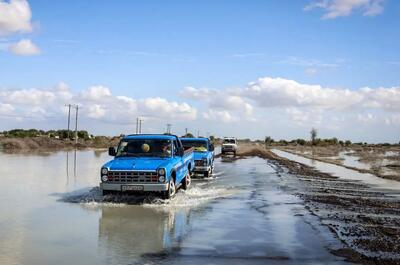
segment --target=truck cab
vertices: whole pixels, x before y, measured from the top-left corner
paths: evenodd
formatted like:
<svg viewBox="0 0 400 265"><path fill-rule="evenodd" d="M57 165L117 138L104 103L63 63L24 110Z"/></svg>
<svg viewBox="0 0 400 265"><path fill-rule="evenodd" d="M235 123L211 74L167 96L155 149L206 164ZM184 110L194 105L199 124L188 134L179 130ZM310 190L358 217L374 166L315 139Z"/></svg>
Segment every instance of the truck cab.
<svg viewBox="0 0 400 265"><path fill-rule="evenodd" d="M123 137L119 143L117 148L109 147L109 155L114 156L114 159L101 166L100 175L101 180L100 187L103 195L114 192L160 192L163 198L168 199L174 196L179 186L186 190L190 184L191 173L194 168L194 156L193 149L189 149L185 150L179 138L174 135L168 135L158 134L154 135L146 134L137 134Z"/></svg>
<svg viewBox="0 0 400 265"><path fill-rule="evenodd" d="M237 142L236 138L232 137L224 137L223 142L221 148L221 154L223 155L229 153L231 153L236 156L237 148Z"/></svg>
<svg viewBox="0 0 400 265"><path fill-rule="evenodd" d="M203 175L204 177L208 177L212 175L213 170L214 166L214 146L211 141L207 138L180 138L181 141L185 150L193 148L194 154L194 158L195 162L194 173L196 175Z"/></svg>

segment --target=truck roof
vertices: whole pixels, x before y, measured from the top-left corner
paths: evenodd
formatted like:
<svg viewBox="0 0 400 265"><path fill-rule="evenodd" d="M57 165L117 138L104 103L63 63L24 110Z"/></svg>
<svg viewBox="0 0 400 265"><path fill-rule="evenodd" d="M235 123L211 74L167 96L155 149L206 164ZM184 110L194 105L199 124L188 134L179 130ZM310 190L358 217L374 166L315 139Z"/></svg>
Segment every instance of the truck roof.
<svg viewBox="0 0 400 265"><path fill-rule="evenodd" d="M128 135L123 137L123 139L168 139L168 140L172 139L176 139L177 137L176 135L172 135L156 134L131 134L133 135Z"/></svg>
<svg viewBox="0 0 400 265"><path fill-rule="evenodd" d="M204 137L200 137L196 138L192 137L194 138L185 137L184 138L180 138L181 141L209 141L209 139Z"/></svg>

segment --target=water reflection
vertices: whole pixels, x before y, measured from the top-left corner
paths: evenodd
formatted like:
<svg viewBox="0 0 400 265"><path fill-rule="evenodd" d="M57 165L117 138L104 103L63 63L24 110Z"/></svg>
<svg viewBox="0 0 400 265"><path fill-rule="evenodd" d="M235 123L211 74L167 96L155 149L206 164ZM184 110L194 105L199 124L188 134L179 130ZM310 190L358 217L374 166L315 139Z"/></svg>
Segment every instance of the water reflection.
<svg viewBox="0 0 400 265"><path fill-rule="evenodd" d="M185 209L173 210L166 212L141 206L131 206L129 207L103 207L101 211L101 216L99 222L99 252L105 254L107 262L115 264L129 264L133 262L138 262L141 257L148 256L157 253L166 253L179 246L188 229L190 211Z"/></svg>
<svg viewBox="0 0 400 265"><path fill-rule="evenodd" d="M77 150L76 147L73 151L73 170L74 184L76 184L77 168ZM66 183L67 187L69 184L70 173L69 175L70 168L69 159L70 151L66 151Z"/></svg>

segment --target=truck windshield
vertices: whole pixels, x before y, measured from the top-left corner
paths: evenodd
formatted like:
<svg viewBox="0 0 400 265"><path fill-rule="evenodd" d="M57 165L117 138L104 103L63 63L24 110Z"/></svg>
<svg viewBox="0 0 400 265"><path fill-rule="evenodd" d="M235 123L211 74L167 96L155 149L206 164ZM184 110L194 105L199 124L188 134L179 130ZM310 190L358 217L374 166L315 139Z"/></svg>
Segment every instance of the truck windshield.
<svg viewBox="0 0 400 265"><path fill-rule="evenodd" d="M159 139L128 139L121 141L118 147L116 156L119 157L129 156L142 157L171 157L172 149L172 145L171 140Z"/></svg>
<svg viewBox="0 0 400 265"><path fill-rule="evenodd" d="M206 152L208 148L207 141L199 141L185 140L181 140L182 144L184 148L185 149L194 148L194 151L201 152Z"/></svg>
<svg viewBox="0 0 400 265"><path fill-rule="evenodd" d="M235 144L235 140L233 139L226 139L225 138L224 143L228 143Z"/></svg>

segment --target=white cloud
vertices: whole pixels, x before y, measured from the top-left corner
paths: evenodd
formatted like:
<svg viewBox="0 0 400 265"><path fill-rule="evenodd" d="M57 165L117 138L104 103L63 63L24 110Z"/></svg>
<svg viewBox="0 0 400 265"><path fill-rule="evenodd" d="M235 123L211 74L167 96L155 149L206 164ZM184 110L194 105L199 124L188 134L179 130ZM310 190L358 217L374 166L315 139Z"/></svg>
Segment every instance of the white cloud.
<svg viewBox="0 0 400 265"><path fill-rule="evenodd" d="M43 119L51 117L63 119L68 111L65 105L71 103L79 105L81 117L89 119L118 124L126 124L133 123L138 115L152 120L169 119L183 121L192 120L197 117L197 110L186 103L180 103L157 97L151 98L139 99L123 96L114 96L109 88L104 86L92 86L78 93L73 93L65 83L61 83L54 87L46 89L22 89L14 90L0 89L0 113L4 113L7 111L13 111L16 117L27 118Z"/></svg>
<svg viewBox="0 0 400 265"><path fill-rule="evenodd" d="M27 39L23 39L18 42L10 45L9 47L9 51L12 53L16 55L27 56L37 55L40 54L41 51L40 50L31 40Z"/></svg>
<svg viewBox="0 0 400 265"><path fill-rule="evenodd" d="M225 123L229 123L238 121L239 119L231 114L231 113L225 110L221 111L210 109L208 111L203 113L203 118L207 120L214 121L222 122Z"/></svg>
<svg viewBox="0 0 400 265"><path fill-rule="evenodd" d="M10 114L16 109L10 104L8 104L0 103L0 114Z"/></svg>
<svg viewBox="0 0 400 265"><path fill-rule="evenodd" d="M364 16L375 16L382 13L384 8L383 9L383 4L384 0L318 0L320 1L315 1L304 7L304 10L307 11L317 8L321 8L327 12L321 17L324 19L331 19L339 17L351 15L354 10L361 10Z"/></svg>
<svg viewBox="0 0 400 265"><path fill-rule="evenodd" d="M0 0L0 35L8 35L13 33L24 32L28 32L32 31L33 27L31 23L31 12L29 4L26 0L14 0L6 1Z"/></svg>
<svg viewBox="0 0 400 265"><path fill-rule="evenodd" d="M341 89L325 88L319 85L312 85L302 84L295 81L281 78L274 78L267 77L258 79L256 82L251 82L248 87L242 90L241 95L244 97L251 99L261 107L309 107L331 109L340 109L347 108L359 104L362 100L364 96L357 92L347 89Z"/></svg>
<svg viewBox="0 0 400 265"><path fill-rule="evenodd" d="M393 130L392 126L400 126L400 87L380 88L341 89L300 83L296 81L282 78L264 77L250 83L245 87L233 89L212 89L187 87L181 91L180 95L202 104L208 110L202 114L203 119L222 122L238 122L251 119L255 114L258 125L268 127L271 123L278 127L287 124L291 127L316 127L332 131L347 129L358 130L357 125L373 126L377 124L389 126L387 130Z"/></svg>
<svg viewBox="0 0 400 265"><path fill-rule="evenodd" d="M72 94L68 87L65 83L59 83L58 85L52 88L46 89L35 89L37 88L30 89L8 90L4 89L0 91L0 102L3 102L15 105L33 106L44 105L52 105L56 103L62 103L67 101L72 98Z"/></svg>
<svg viewBox="0 0 400 265"><path fill-rule="evenodd" d="M203 88L198 89L193 87L187 87L181 91L180 95L186 98L194 100L198 100L207 103L208 107L216 111L210 113L207 117L213 117L219 113L218 117L223 117L222 113L227 110L236 112L237 116L241 116L247 120L254 120L253 113L253 106L249 103L242 97L239 95L235 94L235 90L226 90L222 91L213 89Z"/></svg>
<svg viewBox="0 0 400 265"><path fill-rule="evenodd" d="M86 89L81 92L81 97L84 99L91 101L99 101L108 99L109 96L111 96L111 92L110 92L109 88L100 85L98 86L92 86Z"/></svg>
<svg viewBox="0 0 400 265"><path fill-rule="evenodd" d="M358 114L357 115L357 120L362 123L372 123L377 121L377 117L374 114L370 113L360 113Z"/></svg>

